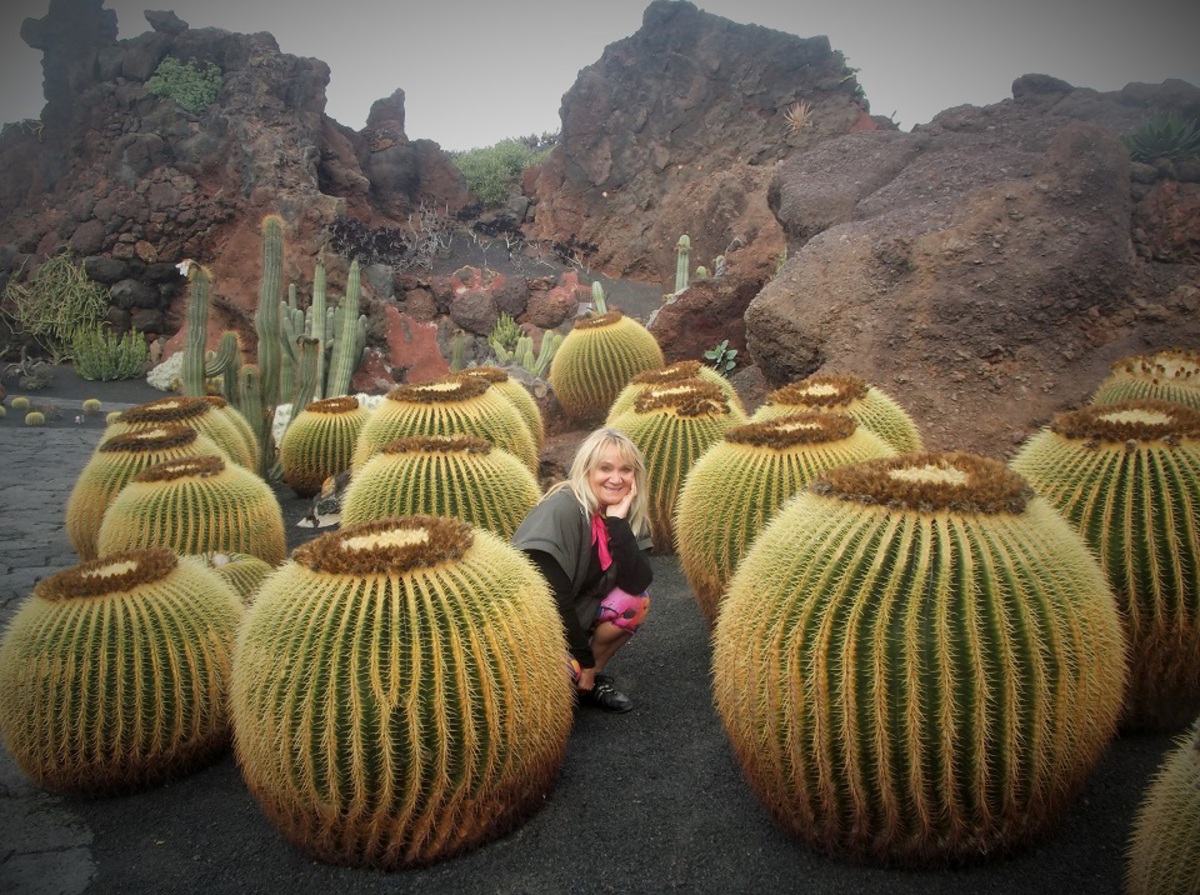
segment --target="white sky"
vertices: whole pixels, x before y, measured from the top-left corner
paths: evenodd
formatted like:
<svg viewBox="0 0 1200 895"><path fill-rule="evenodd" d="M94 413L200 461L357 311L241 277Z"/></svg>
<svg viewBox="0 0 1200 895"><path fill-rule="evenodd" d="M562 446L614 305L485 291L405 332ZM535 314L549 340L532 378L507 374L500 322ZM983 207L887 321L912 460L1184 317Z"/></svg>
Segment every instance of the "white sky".
<svg viewBox="0 0 1200 895"><path fill-rule="evenodd" d="M649 0L343 0L329 4L273 0L108 0L103 5L116 11L122 40L148 30L145 9L172 9L193 28L214 26L233 32L271 31L283 52L320 58L331 67L326 114L356 130L363 127L371 104L400 88L406 93L406 132L411 139L429 138L452 150L491 145L505 138L558 130L560 100L583 68L598 60L605 46L637 32ZM1075 85L1109 92L1131 81L1159 82L1172 76L1200 86L1200 2L1193 0L916 0L694 0L697 7L740 23L758 24L803 37L826 35L855 68L874 114L893 117L906 130L957 104L987 105L1009 97L1013 79L1033 71L1061 78ZM21 21L46 15L50 0L0 0L0 123L39 117L44 104L41 89L41 55L19 39Z"/></svg>

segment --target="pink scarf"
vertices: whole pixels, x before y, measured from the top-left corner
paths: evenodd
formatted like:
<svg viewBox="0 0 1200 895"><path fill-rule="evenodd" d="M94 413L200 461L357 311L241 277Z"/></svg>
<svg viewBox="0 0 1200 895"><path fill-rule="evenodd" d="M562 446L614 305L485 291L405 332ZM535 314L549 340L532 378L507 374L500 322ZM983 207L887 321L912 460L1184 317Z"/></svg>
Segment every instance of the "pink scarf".
<svg viewBox="0 0 1200 895"><path fill-rule="evenodd" d="M613 563L609 547L609 540L607 528L601 515L593 514L591 525L591 543L596 546L599 559L602 570L606 570Z"/></svg>

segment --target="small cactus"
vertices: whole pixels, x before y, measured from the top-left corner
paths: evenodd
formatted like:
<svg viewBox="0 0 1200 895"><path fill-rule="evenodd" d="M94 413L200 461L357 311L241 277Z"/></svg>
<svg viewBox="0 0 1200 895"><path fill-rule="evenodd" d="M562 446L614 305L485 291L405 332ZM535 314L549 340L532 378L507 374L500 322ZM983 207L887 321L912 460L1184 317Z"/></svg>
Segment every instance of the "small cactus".
<svg viewBox="0 0 1200 895"><path fill-rule="evenodd" d="M37 427L44 426L46 422L46 417L44 413L40 411L29 411L26 415L24 421L27 426Z"/></svg>
<svg viewBox="0 0 1200 895"><path fill-rule="evenodd" d="M91 416L99 415L102 411L102 404L100 400L95 398L88 398L83 401L81 407L84 414Z"/></svg>
<svg viewBox="0 0 1200 895"><path fill-rule="evenodd" d="M29 399L25 396L16 396L11 399L10 404L14 411L26 411L30 409L31 403Z"/></svg>

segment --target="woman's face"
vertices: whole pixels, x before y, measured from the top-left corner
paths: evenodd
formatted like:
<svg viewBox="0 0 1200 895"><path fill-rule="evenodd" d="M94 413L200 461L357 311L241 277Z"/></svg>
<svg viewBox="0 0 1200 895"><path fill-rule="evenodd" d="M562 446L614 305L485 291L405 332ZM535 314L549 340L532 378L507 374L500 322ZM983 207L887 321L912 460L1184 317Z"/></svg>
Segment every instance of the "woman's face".
<svg viewBox="0 0 1200 895"><path fill-rule="evenodd" d="M634 464L623 458L618 445L610 444L601 451L597 462L589 476L589 484L601 510L620 503L628 493L634 481L635 469Z"/></svg>

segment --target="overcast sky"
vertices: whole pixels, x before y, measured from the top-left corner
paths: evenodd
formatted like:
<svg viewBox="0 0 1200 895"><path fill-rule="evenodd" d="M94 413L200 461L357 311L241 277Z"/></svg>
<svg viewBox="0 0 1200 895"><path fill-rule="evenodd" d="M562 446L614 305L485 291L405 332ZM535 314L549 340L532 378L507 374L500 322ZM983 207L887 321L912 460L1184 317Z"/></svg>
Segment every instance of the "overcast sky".
<svg viewBox="0 0 1200 895"><path fill-rule="evenodd" d="M148 30L145 9L172 9L193 28L212 26L239 33L272 32L283 52L322 59L331 67L326 114L356 130L363 127L371 104L401 87L406 95L406 132L410 138L429 138L452 150L492 145L501 139L558 130L560 100L583 68L598 60L605 46L637 32L649 0L342 0L328 5L279 0L106 0L104 6L116 11L122 40ZM956 104L988 105L1009 97L1012 80L1026 73L1043 73L1101 91L1118 90L1131 80L1156 83L1173 76L1200 86L1200 2L1193 0L911 0L696 0L697 7L740 23L758 24L802 37L826 35L855 68L874 114L893 117L906 131ZM51 0L0 0L0 123L39 117L44 103L41 88L41 55L19 39L21 21L46 15Z"/></svg>

